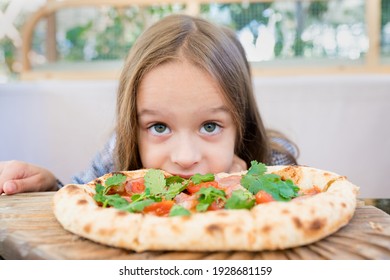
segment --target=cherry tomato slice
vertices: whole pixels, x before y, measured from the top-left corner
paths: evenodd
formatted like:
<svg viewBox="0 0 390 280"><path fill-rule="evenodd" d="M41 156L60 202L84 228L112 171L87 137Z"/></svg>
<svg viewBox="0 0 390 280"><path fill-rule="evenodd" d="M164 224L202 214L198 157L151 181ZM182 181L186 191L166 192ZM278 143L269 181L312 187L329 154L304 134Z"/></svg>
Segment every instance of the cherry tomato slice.
<svg viewBox="0 0 390 280"><path fill-rule="evenodd" d="M168 216L169 213L174 204L174 201L160 201L162 202L157 202L145 207L143 211L143 213L152 214L158 216Z"/></svg>
<svg viewBox="0 0 390 280"><path fill-rule="evenodd" d="M218 188L218 182L214 181L210 181L212 182L203 182L199 184L194 185L192 182L188 185L187 189L189 193L193 194L197 192L203 187L207 188L209 187L213 187Z"/></svg>
<svg viewBox="0 0 390 280"><path fill-rule="evenodd" d="M265 203L269 202L274 201L274 199L271 194L268 193L263 190L260 190L255 196L256 204Z"/></svg>
<svg viewBox="0 0 390 280"><path fill-rule="evenodd" d="M211 203L207 210L209 211L213 211L218 210L223 208L225 203L224 202L223 200L219 199L218 200Z"/></svg>

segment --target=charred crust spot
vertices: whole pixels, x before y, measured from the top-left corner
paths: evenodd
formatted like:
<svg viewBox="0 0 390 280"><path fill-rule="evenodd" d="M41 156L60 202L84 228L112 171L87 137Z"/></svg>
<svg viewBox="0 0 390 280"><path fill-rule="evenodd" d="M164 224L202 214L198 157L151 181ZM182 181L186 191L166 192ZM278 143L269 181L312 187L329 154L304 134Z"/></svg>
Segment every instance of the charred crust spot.
<svg viewBox="0 0 390 280"><path fill-rule="evenodd" d="M88 203L87 200L83 199L81 199L77 201L77 204L80 205L84 205Z"/></svg>
<svg viewBox="0 0 390 280"><path fill-rule="evenodd" d="M221 232L223 230L221 226L216 224L212 224L206 227L206 233L210 234L211 235L212 235L216 233Z"/></svg>
<svg viewBox="0 0 390 280"><path fill-rule="evenodd" d="M94 183L97 184L102 184L102 180L100 179L96 179Z"/></svg>
<svg viewBox="0 0 390 280"><path fill-rule="evenodd" d="M77 192L79 189L80 188L75 185L68 185L66 188L66 189L69 194L73 194Z"/></svg>
<svg viewBox="0 0 390 280"><path fill-rule="evenodd" d="M241 228L240 227L236 227L234 230L234 233L237 234L241 234L242 232Z"/></svg>
<svg viewBox="0 0 390 280"><path fill-rule="evenodd" d="M342 202L341 205L342 208L346 208L347 207L346 203Z"/></svg>
<svg viewBox="0 0 390 280"><path fill-rule="evenodd" d="M293 217L292 219L295 226L299 229L303 229L309 231L309 232L321 230L325 226L326 222L326 219L324 218L319 218L315 219L310 222L305 223L305 227L304 229L304 225L301 220L297 217Z"/></svg>
<svg viewBox="0 0 390 280"><path fill-rule="evenodd" d="M270 232L272 229L272 227L268 225L265 225L265 226L261 228L261 231L266 234Z"/></svg>
<svg viewBox="0 0 390 280"><path fill-rule="evenodd" d="M172 231L173 231L178 234L182 233L181 232L181 228L176 225L172 225Z"/></svg>
<svg viewBox="0 0 390 280"><path fill-rule="evenodd" d="M248 234L249 244L251 244L255 243L256 239L255 233L254 235L252 232L249 232Z"/></svg>
<svg viewBox="0 0 390 280"><path fill-rule="evenodd" d="M123 217L127 215L129 213L125 211L118 211L116 215L119 217Z"/></svg>
<svg viewBox="0 0 390 280"><path fill-rule="evenodd" d="M107 228L109 229L101 229L98 231L99 235L106 236L110 236L114 234L115 230L116 229Z"/></svg>
<svg viewBox="0 0 390 280"><path fill-rule="evenodd" d="M85 225L83 228L84 232L89 233L91 232L91 225L89 224Z"/></svg>
<svg viewBox="0 0 390 280"><path fill-rule="evenodd" d="M312 221L309 226L309 230L316 231L320 230L321 229L325 226L326 222L326 220L324 219L316 219Z"/></svg>
<svg viewBox="0 0 390 280"><path fill-rule="evenodd" d="M215 214L218 216L223 217L228 216L228 213L226 212L219 211Z"/></svg>
<svg viewBox="0 0 390 280"><path fill-rule="evenodd" d="M298 217L293 217L292 219L295 226L299 229L300 229L304 226L303 225L301 221Z"/></svg>
<svg viewBox="0 0 390 280"><path fill-rule="evenodd" d="M297 185L301 177L300 174L299 169L296 167L298 166L289 166L275 173L280 176L283 181L290 179Z"/></svg>
<svg viewBox="0 0 390 280"><path fill-rule="evenodd" d="M189 216L181 216L182 221L187 221L191 219L191 218L190 214Z"/></svg>
<svg viewBox="0 0 390 280"><path fill-rule="evenodd" d="M288 209L284 209L280 212L283 214L290 214L291 213Z"/></svg>

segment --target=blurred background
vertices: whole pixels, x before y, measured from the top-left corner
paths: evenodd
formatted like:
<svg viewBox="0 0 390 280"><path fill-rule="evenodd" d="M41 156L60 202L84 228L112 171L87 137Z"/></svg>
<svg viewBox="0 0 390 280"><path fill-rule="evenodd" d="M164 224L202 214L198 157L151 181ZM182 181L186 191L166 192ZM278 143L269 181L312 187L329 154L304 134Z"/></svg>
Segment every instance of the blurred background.
<svg viewBox="0 0 390 280"><path fill-rule="evenodd" d="M389 67L390 45L390 0L347 0L295 1L291 0L221 1L188 0L184 1L90 0L73 1L37 0L0 0L0 61L2 65L0 72L0 80L4 82L10 79L33 79L44 76L49 71L55 72L48 76L61 78L68 74L69 68L96 72L96 67L105 67L107 72L115 79L115 72L137 37L150 24L171 13L184 13L201 16L215 22L233 28L245 48L256 73L267 74L292 72L331 71L383 71ZM95 73L85 74L93 78Z"/></svg>
<svg viewBox="0 0 390 280"><path fill-rule="evenodd" d="M281 131L300 147L299 163L336 172L346 176L361 188L361 196L368 198L390 197L390 185L387 181L387 171L390 167L390 75L390 0L269 0L245 1L223 0L217 1L195 0L180 1L156 0L63 0L0 0L0 160L16 159L29 161L49 168L64 182L70 181L71 175L86 168L94 153L103 146L115 126L115 98L117 83L123 60L136 39L143 30L166 15L180 13L200 16L233 29L244 47L253 70L255 93L266 126Z"/></svg>

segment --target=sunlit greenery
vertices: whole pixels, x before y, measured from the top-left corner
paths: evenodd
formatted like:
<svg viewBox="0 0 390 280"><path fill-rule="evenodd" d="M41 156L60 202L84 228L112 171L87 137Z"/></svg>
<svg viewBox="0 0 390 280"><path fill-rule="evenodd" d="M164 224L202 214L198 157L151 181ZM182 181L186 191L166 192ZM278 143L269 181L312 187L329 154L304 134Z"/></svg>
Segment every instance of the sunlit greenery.
<svg viewBox="0 0 390 280"><path fill-rule="evenodd" d="M303 59L363 59L368 47L367 26L365 20L365 0L331 0L327 1L283 1L250 3L246 1L239 3L201 4L200 9L200 15L217 23L226 25L236 30L238 36L247 51L248 59L252 61L261 61L298 58ZM123 60L136 39L146 27L168 14L183 12L186 7L183 3L182 4L158 5L146 7L132 6L120 9L112 7L94 8L85 9L86 14L76 16L69 10L57 12L57 33L56 38L58 57L58 61L80 61ZM2 37L0 41L0 60L9 72L18 72L15 68L15 62L20 59L20 49L7 37ZM384 57L390 56L390 0L382 0L381 33L381 50ZM33 51L32 62L37 64L46 62L45 57L46 24L39 23L34 34L32 50ZM28 14L21 14L14 24L20 31ZM8 5L9 1L0 1L0 8L3 12Z"/></svg>

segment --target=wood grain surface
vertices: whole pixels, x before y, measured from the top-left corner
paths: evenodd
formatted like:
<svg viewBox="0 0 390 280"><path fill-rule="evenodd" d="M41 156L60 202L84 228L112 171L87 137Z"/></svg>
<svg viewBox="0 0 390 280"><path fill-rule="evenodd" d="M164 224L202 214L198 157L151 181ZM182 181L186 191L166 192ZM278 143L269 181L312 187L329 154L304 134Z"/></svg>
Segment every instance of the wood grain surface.
<svg viewBox="0 0 390 280"><path fill-rule="evenodd" d="M332 235L315 243L286 250L254 252L173 252L169 251L159 252L145 252L141 253L104 246L77 236L63 229L52 213L52 199L55 192L42 192L40 193L28 193L9 196L0 196L0 255L5 259L138 259L189 259L193 260L200 259L313 259L390 259L390 215L372 206L359 206L349 224Z"/></svg>

